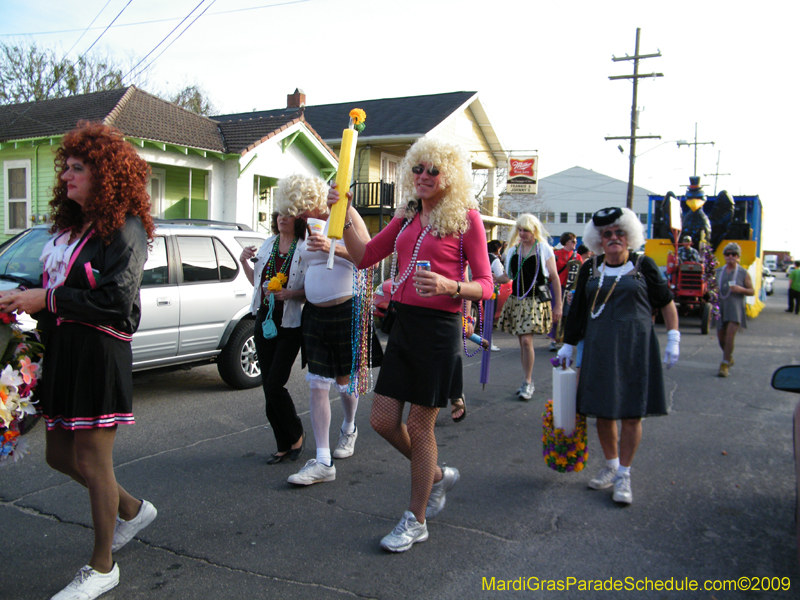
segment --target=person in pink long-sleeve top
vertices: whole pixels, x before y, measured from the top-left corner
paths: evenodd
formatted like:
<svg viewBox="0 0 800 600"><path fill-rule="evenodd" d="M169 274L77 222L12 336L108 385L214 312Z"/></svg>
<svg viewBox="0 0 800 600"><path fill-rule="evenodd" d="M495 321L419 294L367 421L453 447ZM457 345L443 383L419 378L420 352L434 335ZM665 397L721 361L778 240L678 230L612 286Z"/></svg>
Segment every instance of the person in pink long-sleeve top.
<svg viewBox="0 0 800 600"><path fill-rule="evenodd" d="M438 455L434 426L439 409L462 395L463 303L490 298L494 289L486 247L486 234L472 190L472 176L468 155L459 147L434 139L422 138L411 147L399 167L403 202L388 226L366 244L346 224L343 237L347 250L359 268L368 267L393 254L392 273L392 297L397 309L397 316L390 334L374 395L371 418L373 428L411 462L411 497L408 509L392 532L382 539L381 547L387 551L401 552L428 538L426 519L434 517L445 507L445 494L454 487L460 476L458 469L437 466ZM340 198L335 186L328 194L329 206ZM351 205L348 209L348 219L361 220L357 212ZM430 261L430 270L417 270L417 261ZM463 274L468 264L472 271L472 281L464 281ZM405 403L411 404L406 424L402 420Z"/></svg>

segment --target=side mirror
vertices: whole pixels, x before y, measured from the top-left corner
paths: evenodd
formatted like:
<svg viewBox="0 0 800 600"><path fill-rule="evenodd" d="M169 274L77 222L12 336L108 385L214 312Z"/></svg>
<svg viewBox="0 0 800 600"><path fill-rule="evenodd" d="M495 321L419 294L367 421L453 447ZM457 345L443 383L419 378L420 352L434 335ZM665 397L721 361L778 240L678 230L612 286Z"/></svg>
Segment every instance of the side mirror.
<svg viewBox="0 0 800 600"><path fill-rule="evenodd" d="M800 365L791 365L778 368L773 374L771 385L778 390L800 393Z"/></svg>

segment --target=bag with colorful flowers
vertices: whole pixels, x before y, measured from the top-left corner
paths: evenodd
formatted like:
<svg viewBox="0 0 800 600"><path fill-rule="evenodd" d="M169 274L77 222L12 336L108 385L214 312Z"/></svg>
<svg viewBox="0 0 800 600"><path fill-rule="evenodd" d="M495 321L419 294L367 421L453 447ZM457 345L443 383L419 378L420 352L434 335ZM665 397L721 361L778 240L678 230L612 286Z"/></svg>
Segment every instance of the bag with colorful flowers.
<svg viewBox="0 0 800 600"><path fill-rule="evenodd" d="M0 313L0 466L4 466L10 462L16 462L24 456L27 446L21 436L31 430L39 419L33 398L33 392L40 376L43 347L34 334L23 333L14 314Z"/></svg>

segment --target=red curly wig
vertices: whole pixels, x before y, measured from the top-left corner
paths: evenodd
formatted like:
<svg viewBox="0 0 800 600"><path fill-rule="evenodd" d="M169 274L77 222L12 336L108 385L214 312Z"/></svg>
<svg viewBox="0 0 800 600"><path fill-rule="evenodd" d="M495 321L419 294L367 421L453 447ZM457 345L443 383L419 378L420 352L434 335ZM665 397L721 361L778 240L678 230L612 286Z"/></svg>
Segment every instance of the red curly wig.
<svg viewBox="0 0 800 600"><path fill-rule="evenodd" d="M55 160L57 179L53 198L50 202L53 232L69 228L80 230L86 222L92 222L95 232L104 242L109 243L114 233L123 227L127 215L134 215L140 218L149 240L153 239L155 227L150 211L150 199L147 189L149 166L124 139L122 132L115 128L96 122L79 121L77 128L67 133L57 151ZM90 196L83 207L67 197L67 184L61 179L68 158L80 159L90 170L92 182Z"/></svg>

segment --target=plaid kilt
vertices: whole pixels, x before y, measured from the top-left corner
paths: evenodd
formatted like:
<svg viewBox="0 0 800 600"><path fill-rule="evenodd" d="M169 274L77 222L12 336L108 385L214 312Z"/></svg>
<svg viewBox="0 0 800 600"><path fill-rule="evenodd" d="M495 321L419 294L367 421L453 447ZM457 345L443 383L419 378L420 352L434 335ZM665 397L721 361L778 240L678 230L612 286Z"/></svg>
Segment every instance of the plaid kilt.
<svg viewBox="0 0 800 600"><path fill-rule="evenodd" d="M353 298L339 305L328 307L318 307L306 301L302 315L302 329L303 335L302 362L303 366L308 366L309 373L331 379L341 376L349 376L351 372L352 354L352 335L351 330Z"/></svg>

